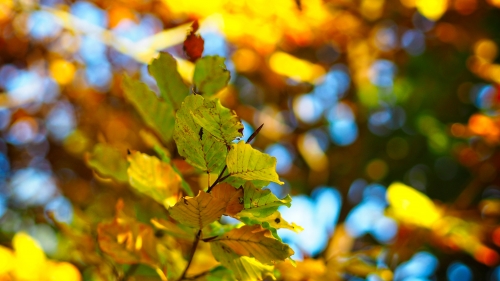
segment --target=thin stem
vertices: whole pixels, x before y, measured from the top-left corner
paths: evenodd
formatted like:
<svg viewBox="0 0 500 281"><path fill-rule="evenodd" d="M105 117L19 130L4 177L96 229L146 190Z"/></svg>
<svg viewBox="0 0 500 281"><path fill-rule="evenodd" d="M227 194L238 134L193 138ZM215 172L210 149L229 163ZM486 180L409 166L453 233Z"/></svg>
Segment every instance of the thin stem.
<svg viewBox="0 0 500 281"><path fill-rule="evenodd" d="M179 281L183 280L186 276L186 274L189 268L192 261L198 244L201 237L202 231L201 229L200 229L197 234L191 250L190 256L186 267L184 271L179 279Z"/></svg>
<svg viewBox="0 0 500 281"><path fill-rule="evenodd" d="M252 134L248 139L246 142L246 143L250 143L258 134L264 125L264 123L260 125Z"/></svg>
<svg viewBox="0 0 500 281"><path fill-rule="evenodd" d="M217 178L212 185L208 188L207 193L210 193L213 188L214 187L219 183L222 177L222 176L226 170L227 169L227 165L225 165L223 169Z"/></svg>

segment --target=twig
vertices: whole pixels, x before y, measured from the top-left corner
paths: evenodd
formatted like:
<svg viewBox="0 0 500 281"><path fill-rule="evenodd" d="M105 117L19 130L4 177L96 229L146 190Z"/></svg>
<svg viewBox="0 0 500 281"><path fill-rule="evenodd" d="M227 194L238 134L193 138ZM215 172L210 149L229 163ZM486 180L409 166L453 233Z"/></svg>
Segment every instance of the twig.
<svg viewBox="0 0 500 281"><path fill-rule="evenodd" d="M260 131L264 125L264 123L260 125L252 134L248 139L246 142L246 143L250 143L257 135Z"/></svg>
<svg viewBox="0 0 500 281"><path fill-rule="evenodd" d="M197 247L199 241L201 237L202 231L201 229L200 229L197 234L191 250L191 253L186 267L180 278L178 280L180 281L184 279L192 261Z"/></svg>
<svg viewBox="0 0 500 281"><path fill-rule="evenodd" d="M227 168L227 165L225 165L223 169L217 178L212 185L208 188L207 193L210 193L213 188L218 184Z"/></svg>

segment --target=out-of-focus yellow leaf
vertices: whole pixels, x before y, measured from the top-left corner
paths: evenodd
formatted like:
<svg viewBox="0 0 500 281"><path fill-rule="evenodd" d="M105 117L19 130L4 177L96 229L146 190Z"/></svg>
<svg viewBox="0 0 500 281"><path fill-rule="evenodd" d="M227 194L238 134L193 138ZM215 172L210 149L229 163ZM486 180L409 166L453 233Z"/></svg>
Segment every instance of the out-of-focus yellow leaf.
<svg viewBox="0 0 500 281"><path fill-rule="evenodd" d="M311 280L309 281L318 280L326 280L322 278L326 271L325 262L321 259L306 259L303 261L296 262L296 267L288 260L282 263L280 263L275 267L281 272L281 278L285 281L292 281Z"/></svg>
<svg viewBox="0 0 500 281"><path fill-rule="evenodd" d="M196 197L185 197L178 202L169 210L171 217L178 221L180 223L184 225L198 229L201 229L210 223L218 219L225 212L226 208L225 202L212 196L212 195L200 190Z"/></svg>
<svg viewBox="0 0 500 281"><path fill-rule="evenodd" d="M448 7L448 1L446 0L417 0L416 2L416 6L418 10L422 15L431 20L435 21L439 19L446 11Z"/></svg>
<svg viewBox="0 0 500 281"><path fill-rule="evenodd" d="M59 281L63 280L70 281L80 281L81 277L80 273L77 268L73 265L69 263L63 262L56 262L48 261L44 270L47 277L46 281Z"/></svg>
<svg viewBox="0 0 500 281"><path fill-rule="evenodd" d="M225 202L226 206L224 215L234 216L243 209L243 188L237 189L226 183L222 183L215 186L212 191L212 196Z"/></svg>
<svg viewBox="0 0 500 281"><path fill-rule="evenodd" d="M2 275L6 274L11 271L14 267L14 253L9 249L5 247L1 246L0 247L0 277L2 277Z"/></svg>
<svg viewBox="0 0 500 281"><path fill-rule="evenodd" d="M14 274L17 280L39 280L40 276L42 276L45 269L45 265L46 259L45 255L43 251L36 241L27 234L23 232L18 232L14 237L12 242L15 253L16 258L15 259Z"/></svg>
<svg viewBox="0 0 500 281"><path fill-rule="evenodd" d="M390 185L387 191L387 199L395 217L405 223L411 223L420 226L430 228L435 222L441 218L441 212L429 198L422 193L404 184L396 182Z"/></svg>
<svg viewBox="0 0 500 281"><path fill-rule="evenodd" d="M128 163L124 155L117 150L113 147L109 145L100 143L95 145L93 151L89 155L87 163L91 168L97 171L100 175L113 178L121 182L128 182L128 175L127 173Z"/></svg>
<svg viewBox="0 0 500 281"><path fill-rule="evenodd" d="M276 52L270 57L269 62L270 68L277 73L283 75L300 82L308 82L312 83L326 72L321 66L312 63L292 56L286 53L280 52Z"/></svg>
<svg viewBox="0 0 500 281"><path fill-rule="evenodd" d="M137 152L133 152L128 157L129 164L128 173L130 185L135 189L167 207L174 205L177 201L180 186L182 180L178 173L176 173L170 164L160 161L158 158Z"/></svg>
<svg viewBox="0 0 500 281"><path fill-rule="evenodd" d="M219 244L221 248L227 251L228 249L238 255L243 256L253 257L260 261L260 262L269 264L284 260L294 254L294 251L287 245L274 238L269 230L264 229L260 226L245 226L232 230L209 242Z"/></svg>
<svg viewBox="0 0 500 281"><path fill-rule="evenodd" d="M110 223L100 223L97 228L99 245L103 252L111 256L116 262L126 264L134 264L141 263L153 266L157 265L158 257L156 250L156 239L153 228L145 224L138 222L133 219L123 215L124 204L122 200L119 200L116 207L116 218Z"/></svg>

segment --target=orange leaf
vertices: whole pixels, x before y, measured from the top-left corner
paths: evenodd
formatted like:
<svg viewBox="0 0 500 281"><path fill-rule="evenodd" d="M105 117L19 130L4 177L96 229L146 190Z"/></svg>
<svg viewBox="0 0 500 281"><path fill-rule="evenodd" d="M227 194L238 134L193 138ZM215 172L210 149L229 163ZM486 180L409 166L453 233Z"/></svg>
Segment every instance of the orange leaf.
<svg viewBox="0 0 500 281"><path fill-rule="evenodd" d="M222 183L217 185L213 188L212 193L213 197L221 200L225 202L226 206L225 215L233 216L240 212L244 208L243 201L243 188L237 189L226 183Z"/></svg>
<svg viewBox="0 0 500 281"><path fill-rule="evenodd" d="M98 242L101 250L113 258L116 262L126 264L135 264L139 263L153 265L157 264L158 257L156 250L156 240L153 228L148 225L138 222L131 218L124 216L123 211L124 205L121 198L116 205L117 213L114 220L110 223L100 223L97 228L98 236Z"/></svg>

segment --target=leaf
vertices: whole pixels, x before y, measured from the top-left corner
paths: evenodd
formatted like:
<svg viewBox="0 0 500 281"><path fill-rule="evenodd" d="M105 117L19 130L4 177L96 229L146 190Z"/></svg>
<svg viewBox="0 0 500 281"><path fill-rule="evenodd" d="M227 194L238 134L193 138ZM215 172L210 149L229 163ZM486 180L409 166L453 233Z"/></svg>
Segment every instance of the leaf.
<svg viewBox="0 0 500 281"><path fill-rule="evenodd" d="M196 61L193 80L197 93L202 95L206 97L209 97L217 93L222 89L227 86L230 78L230 74L226 67L224 63L224 58L217 56L206 56Z"/></svg>
<svg viewBox="0 0 500 281"><path fill-rule="evenodd" d="M222 224L218 221L211 222L208 226L203 229L204 241L209 241L217 236L223 235L223 234L228 232L233 229L242 227L244 225L243 223L231 224Z"/></svg>
<svg viewBox="0 0 500 281"><path fill-rule="evenodd" d="M244 256L240 256L235 253L229 248L220 243L211 243L212 252L214 256L221 264L229 269L233 272L237 279L241 281L249 281L262 280L268 276L275 280L273 273L274 266L270 265L265 265L260 262L254 258Z"/></svg>
<svg viewBox="0 0 500 281"><path fill-rule="evenodd" d="M290 223L283 219L279 211L274 211L271 215L264 217L259 217L254 215L251 211L243 210L234 217L238 219L247 225L261 225L265 229L269 230L275 238L281 241L281 239L276 230L282 228L291 230L297 233L303 231L303 228L299 226L294 223Z"/></svg>
<svg viewBox="0 0 500 281"><path fill-rule="evenodd" d="M244 193L244 210L234 216L236 218L248 225L262 225L263 228L270 230L275 238L281 241L277 233L277 229L283 228L298 232L303 230L301 227L293 223L291 224L284 220L278 210L279 206L285 206L290 207L292 199L288 194L284 199L279 199L269 190L256 188L251 182L247 182L243 187Z"/></svg>
<svg viewBox="0 0 500 281"><path fill-rule="evenodd" d="M177 61L168 53L161 51L159 57L153 60L149 66L148 69L151 74L155 79L159 88L161 97L175 110L179 109L183 100L189 95L189 87L184 82L177 69Z"/></svg>
<svg viewBox="0 0 500 281"><path fill-rule="evenodd" d="M200 190L196 197L185 197L169 210L171 217L180 223L184 225L198 229L201 229L212 222L220 218L220 216L224 213L226 206L223 200L215 198L210 194Z"/></svg>
<svg viewBox="0 0 500 281"><path fill-rule="evenodd" d="M94 146L92 153L90 153L88 158L87 165L94 170L99 174L105 177L109 177L114 179L120 182L128 182L128 177L127 173L128 163L124 155L112 146L105 144L99 143Z"/></svg>
<svg viewBox="0 0 500 281"><path fill-rule="evenodd" d="M203 38L199 35L194 34L197 32L197 31L199 27L198 20L195 20L191 26L191 30L188 34L186 39L185 40L183 45L183 49L186 54L190 60L190 61L194 62L200 58L203 52L204 48L204 42Z"/></svg>
<svg viewBox="0 0 500 281"><path fill-rule="evenodd" d="M225 202L226 208L224 213L225 215L234 216L243 209L243 189L237 189L230 185L226 183L222 183L215 186L212 191L212 196Z"/></svg>
<svg viewBox="0 0 500 281"><path fill-rule="evenodd" d="M150 197L168 208L177 202L177 200L182 179L174 170L171 165L160 161L158 158L137 152L133 152L127 157L130 164L128 169L129 183L134 189Z"/></svg>
<svg viewBox="0 0 500 281"><path fill-rule="evenodd" d="M277 262L278 261L282 261L294 254L294 251L287 245L274 238L269 230L264 229L259 226L248 226L246 225L240 228L232 230L215 239L210 241L210 243L220 243L222 248L226 248L229 249L236 254L242 256L247 256L256 258L260 262L268 264Z"/></svg>
<svg viewBox="0 0 500 281"><path fill-rule="evenodd" d="M195 122L199 125L203 127L203 129L209 132L216 138L225 143L226 147L230 145L234 139L242 137L243 128L244 128L237 115L232 112L229 109L222 106L219 99L211 100L205 99L203 106L198 107L195 111L192 111L192 115Z"/></svg>
<svg viewBox="0 0 500 281"><path fill-rule="evenodd" d="M141 263L156 266L158 258L156 250L156 239L154 235L154 230L148 225L138 222L131 218L123 215L124 204L122 200L118 200L116 207L116 215L114 220L110 223L100 223L97 227L98 244L102 251L112 257L116 262L126 264L134 264Z"/></svg>
<svg viewBox="0 0 500 281"><path fill-rule="evenodd" d="M155 93L149 89L147 85L139 81L131 79L128 75L124 75L123 81L124 95L130 101L146 124L149 127L155 131L160 137L164 143L166 143L171 140L175 121L173 106L158 99Z"/></svg>
<svg viewBox="0 0 500 281"><path fill-rule="evenodd" d="M196 95L191 95L186 98L176 116L176 120L174 132L174 138L180 155L186 158L186 162L198 168L207 173L218 173L222 170L227 153L227 149L225 145L217 140L211 133L205 130L193 120L191 112L203 105L204 101L203 97Z"/></svg>
<svg viewBox="0 0 500 281"><path fill-rule="evenodd" d="M226 162L228 170L231 176L241 178L247 180L258 180L275 182L282 185L284 183L280 181L278 175L276 172L276 158L272 157L253 148L252 148L250 144L245 144L245 141L241 141L237 144L232 144L232 148L227 155Z"/></svg>
<svg viewBox="0 0 500 281"><path fill-rule="evenodd" d="M175 223L167 220L161 219L151 219L151 223L155 226L154 227L163 231L167 234L174 237L189 240L194 240L195 237L195 233L191 230L193 229L186 229L182 228L182 225L178 225Z"/></svg>

